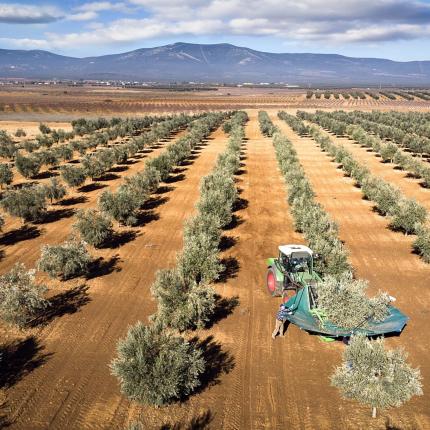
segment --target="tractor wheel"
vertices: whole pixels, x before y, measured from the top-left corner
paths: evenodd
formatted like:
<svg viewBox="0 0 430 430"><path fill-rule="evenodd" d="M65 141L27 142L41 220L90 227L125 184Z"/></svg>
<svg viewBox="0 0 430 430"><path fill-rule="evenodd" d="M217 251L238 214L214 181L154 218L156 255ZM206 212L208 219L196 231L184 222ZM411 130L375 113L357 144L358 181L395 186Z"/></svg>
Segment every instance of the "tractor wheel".
<svg viewBox="0 0 430 430"><path fill-rule="evenodd" d="M277 285L277 281L276 276L274 270L270 268L267 273L267 288L270 295L274 297L278 296Z"/></svg>

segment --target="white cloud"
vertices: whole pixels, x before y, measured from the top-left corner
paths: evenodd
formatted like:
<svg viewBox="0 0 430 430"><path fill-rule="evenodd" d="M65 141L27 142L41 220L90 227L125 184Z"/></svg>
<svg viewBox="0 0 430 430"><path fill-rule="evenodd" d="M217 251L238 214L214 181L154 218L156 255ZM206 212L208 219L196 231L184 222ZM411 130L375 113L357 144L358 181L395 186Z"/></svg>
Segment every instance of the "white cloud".
<svg viewBox="0 0 430 430"><path fill-rule="evenodd" d="M81 12L69 15L67 18L68 20L75 21L85 21L97 19L98 15L96 12L92 11L84 11L86 12Z"/></svg>
<svg viewBox="0 0 430 430"><path fill-rule="evenodd" d="M51 6L38 6L27 4L0 3L0 22L6 23L17 24L47 23L59 20L63 17L63 13L58 8Z"/></svg>
<svg viewBox="0 0 430 430"><path fill-rule="evenodd" d="M40 46L44 44L51 49L59 48L64 49L73 48L85 44L105 45L134 43L146 40L177 37L184 35L224 35L270 36L293 42L319 41L330 44L343 43L368 43L380 41L401 40L430 37L430 4L421 1L405 2L401 0L374 0L370 2L359 0L323 0L183 0L128 0L128 3L122 2L98 1L85 3L73 9L66 19L77 21L90 21L96 19L101 11L124 11L144 10L147 17L140 19L118 19L108 23L92 22L83 31L61 34L46 33L44 41L29 39L8 40L16 46Z"/></svg>

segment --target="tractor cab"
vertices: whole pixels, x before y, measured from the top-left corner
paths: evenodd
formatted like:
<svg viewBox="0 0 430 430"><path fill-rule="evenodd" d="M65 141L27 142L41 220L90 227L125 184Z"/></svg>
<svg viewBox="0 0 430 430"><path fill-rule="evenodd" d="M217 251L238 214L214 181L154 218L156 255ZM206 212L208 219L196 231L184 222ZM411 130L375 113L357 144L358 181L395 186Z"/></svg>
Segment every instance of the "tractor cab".
<svg viewBox="0 0 430 430"><path fill-rule="evenodd" d="M278 258L271 258L267 260L268 271L267 276L267 287L270 294L274 296L281 296L285 297L289 291L296 292L307 285L312 285L319 281L320 277L314 270L314 260L315 256L313 252L309 247L302 245L282 245L278 247Z"/></svg>
<svg viewBox="0 0 430 430"><path fill-rule="evenodd" d="M283 245L279 247L279 255L278 260L285 272L295 273L302 272L307 272L312 275L313 271L313 253L311 249L303 245Z"/></svg>

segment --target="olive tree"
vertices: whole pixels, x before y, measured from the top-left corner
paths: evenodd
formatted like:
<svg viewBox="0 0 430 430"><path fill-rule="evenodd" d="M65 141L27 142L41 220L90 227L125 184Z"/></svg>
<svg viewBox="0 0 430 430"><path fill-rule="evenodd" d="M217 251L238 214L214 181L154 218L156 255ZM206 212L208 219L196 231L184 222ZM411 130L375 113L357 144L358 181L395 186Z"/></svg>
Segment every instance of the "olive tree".
<svg viewBox="0 0 430 430"><path fill-rule="evenodd" d="M51 178L49 182L43 186L46 198L50 199L51 205L53 201L57 201L61 199L67 194L67 190L65 186L56 178L54 177L55 178Z"/></svg>
<svg viewBox="0 0 430 430"><path fill-rule="evenodd" d="M193 280L185 276L177 269L168 269L157 272L156 278L151 288L151 292L158 302L157 313L152 317L155 321L165 326L177 329L181 331L191 329L204 327L210 320L215 308L215 291L210 287L203 284L199 284Z"/></svg>
<svg viewBox="0 0 430 430"><path fill-rule="evenodd" d="M77 167L69 165L61 166L61 175L63 179L67 185L74 188L80 186L85 182L86 178L86 173L84 169L80 167Z"/></svg>
<svg viewBox="0 0 430 430"><path fill-rule="evenodd" d="M184 244L183 249L178 258L178 269L185 279L190 279L198 283L209 283L217 279L223 267L219 260L218 254L219 252L218 248L220 240L220 231L217 225L217 220L213 217L205 217L199 215L187 221L184 231Z"/></svg>
<svg viewBox="0 0 430 430"><path fill-rule="evenodd" d="M414 242L413 245L415 252L419 254L426 263L430 263L430 229L423 226L421 226L416 230L417 237Z"/></svg>
<svg viewBox="0 0 430 430"><path fill-rule="evenodd" d="M76 215L77 221L73 224L73 228L78 232L84 241L97 248L101 246L105 243L112 237L113 233L112 223L110 219L96 210L91 209L87 210L79 210Z"/></svg>
<svg viewBox="0 0 430 430"><path fill-rule="evenodd" d="M42 218L46 211L46 196L43 188L39 186L35 186L31 187L27 187L17 190L10 190L6 192L0 203L4 210L12 216L21 218L23 222L32 221L30 222L38 221Z"/></svg>
<svg viewBox="0 0 430 430"><path fill-rule="evenodd" d="M349 345L345 349L342 364L336 368L331 378L331 383L340 390L342 397L355 400L372 408L372 417L376 418L377 408L383 409L400 406L415 395L422 395L422 387L420 371L411 367L407 362L407 355L402 349L386 350L384 344L384 339L369 340L363 335L356 335L351 338Z"/></svg>
<svg viewBox="0 0 430 430"><path fill-rule="evenodd" d="M111 363L111 371L119 380L122 393L130 399L139 403L160 406L182 398L192 393L200 384L200 377L205 370L205 362L201 350L193 343L187 341L182 337L163 330L158 324L147 326L140 322L130 328L125 338L119 340L117 347L117 356Z"/></svg>
<svg viewBox="0 0 430 430"><path fill-rule="evenodd" d="M37 264L38 269L47 273L52 278L60 278L64 280L74 277L86 274L92 259L86 247L86 242L82 241L78 241L74 239L71 239L59 245L44 245L41 249L41 257Z"/></svg>
<svg viewBox="0 0 430 430"><path fill-rule="evenodd" d="M27 270L23 263L16 263L14 267L8 272L0 276L0 317L7 322L22 327L29 323L39 312L48 306L48 301L43 297L47 289L44 285L35 283L35 269Z"/></svg>
<svg viewBox="0 0 430 430"><path fill-rule="evenodd" d="M15 137L24 137L26 136L26 132L21 128L18 128L15 133Z"/></svg>
<svg viewBox="0 0 430 430"><path fill-rule="evenodd" d="M368 286L367 282L363 280L353 278L351 273L346 273L339 277L328 275L316 286L318 308L324 311L329 321L336 325L345 329L353 329L359 326L366 327L369 321L383 321L389 314L388 306L390 302L390 297L385 293L380 293L370 299L366 294L366 290Z"/></svg>
<svg viewBox="0 0 430 430"><path fill-rule="evenodd" d="M426 209L414 200L406 199L402 199L396 206L394 210L393 215L391 222L391 226L395 229L401 229L406 235L409 233L415 233L418 227L425 222L427 217L427 213Z"/></svg>
<svg viewBox="0 0 430 430"><path fill-rule="evenodd" d="M3 189L3 185L9 185L12 183L13 179L13 173L11 168L9 164L5 163L1 163L0 166L0 184Z"/></svg>
<svg viewBox="0 0 430 430"><path fill-rule="evenodd" d="M93 181L98 178L102 176L105 172L107 170L105 165L97 155L86 155L82 160L82 165L86 176L92 179Z"/></svg>
<svg viewBox="0 0 430 430"><path fill-rule="evenodd" d="M137 221L137 214L140 204L139 196L134 193L131 189L126 186L121 186L116 192L106 191L103 192L100 197L98 203L100 211L111 217L123 225L134 225Z"/></svg>
<svg viewBox="0 0 430 430"><path fill-rule="evenodd" d="M26 178L32 178L38 174L42 165L42 161L39 157L32 155L27 157L20 155L22 154L17 153L15 161L15 165L19 173Z"/></svg>

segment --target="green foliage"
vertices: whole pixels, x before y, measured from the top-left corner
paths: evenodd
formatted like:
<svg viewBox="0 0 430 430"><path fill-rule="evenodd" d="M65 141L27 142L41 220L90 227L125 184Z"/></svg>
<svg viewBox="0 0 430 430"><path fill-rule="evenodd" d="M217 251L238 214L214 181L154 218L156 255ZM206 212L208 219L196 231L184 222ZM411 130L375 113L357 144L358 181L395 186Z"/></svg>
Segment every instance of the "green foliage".
<svg viewBox="0 0 430 430"><path fill-rule="evenodd" d="M270 137L274 135L275 133L279 131L277 127L275 126L274 125L266 111L259 111L258 116L259 123L261 132L264 136Z"/></svg>
<svg viewBox="0 0 430 430"><path fill-rule="evenodd" d="M415 395L422 395L422 387L420 370L411 368L406 361L407 355L402 349L386 350L384 346L384 339L369 340L363 335L352 336L350 343L345 350L343 363L335 369L334 373L331 377L331 383L340 390L343 397L347 399L352 399L372 407L374 418L376 414L376 408L382 408L399 407Z"/></svg>
<svg viewBox="0 0 430 430"><path fill-rule="evenodd" d="M85 242L72 239L58 245L43 245L41 251L41 257L37 264L38 269L47 273L52 278L60 278L64 280L81 275L85 275L88 271L89 265L92 260L90 255L87 250Z"/></svg>
<svg viewBox="0 0 430 430"><path fill-rule="evenodd" d="M66 183L69 186L74 188L80 186L85 182L86 178L86 173L84 169L80 167L76 167L71 165L65 165L61 167L61 174L62 178Z"/></svg>
<svg viewBox="0 0 430 430"><path fill-rule="evenodd" d="M43 187L46 198L50 199L50 202L57 201L61 199L67 194L67 190L65 186L56 178L54 177L55 178L51 178L48 184L43 185Z"/></svg>
<svg viewBox="0 0 430 430"><path fill-rule="evenodd" d="M45 286L35 283L35 270L26 270L25 266L21 263L16 263L14 267L7 273L0 276L0 317L5 321L23 328L26 325L42 310L47 307L48 303L44 297L44 293L48 290Z"/></svg>
<svg viewBox="0 0 430 430"><path fill-rule="evenodd" d="M214 311L215 305L215 291L209 286L197 283L188 276L186 277L177 269L171 269L158 271L154 282L151 288L151 292L158 302L158 308L154 318L158 323L181 331L191 329L204 327L209 321Z"/></svg>
<svg viewBox="0 0 430 430"><path fill-rule="evenodd" d="M346 273L340 277L325 276L323 281L316 286L317 296L318 308L323 310L326 314L329 321L342 328L349 329L353 329L359 326L366 327L369 321L382 321L389 315L388 306L390 302L389 296L385 293L380 293L376 296L372 298L367 297L366 292L368 285L366 281L353 279L352 274Z"/></svg>
<svg viewBox="0 0 430 430"><path fill-rule="evenodd" d="M12 216L21 218L25 222L30 221L32 222L41 220L46 211L46 199L44 190L42 187L34 186L32 187L27 187L17 190L10 190L6 192L0 203L4 210Z"/></svg>
<svg viewBox="0 0 430 430"><path fill-rule="evenodd" d="M422 258L426 263L430 263L430 230L422 225L416 232L417 237L413 244L414 249Z"/></svg>
<svg viewBox="0 0 430 430"><path fill-rule="evenodd" d="M94 180L102 176L105 172L107 170L105 165L97 155L93 154L85 156L82 160L82 165L84 170L85 176L90 178Z"/></svg>
<svg viewBox="0 0 430 430"><path fill-rule="evenodd" d="M217 279L223 268L219 261L218 255L221 232L217 227L217 219L210 216L199 215L187 221L184 231L184 243L183 250L178 259L178 269L184 278L192 280L198 283L209 283Z"/></svg>
<svg viewBox="0 0 430 430"><path fill-rule="evenodd" d="M39 129L42 134L47 134L51 133L51 129L45 124L44 123L40 123L39 125Z"/></svg>
<svg viewBox="0 0 430 430"><path fill-rule="evenodd" d="M321 259L316 262L316 269L322 273L338 277L352 269L348 262L346 250L338 237L337 226L329 217L322 207L314 201L314 193L297 158L297 154L290 141L284 135L278 134L274 137L273 142L281 172L283 173L288 190L288 200L294 220L296 230L303 233L311 248L317 253L321 255ZM287 121L289 117L285 114L282 118Z"/></svg>
<svg viewBox="0 0 430 430"><path fill-rule="evenodd" d="M26 136L26 132L21 128L18 128L15 133L15 137L24 137Z"/></svg>
<svg viewBox="0 0 430 430"><path fill-rule="evenodd" d="M17 153L15 161L15 165L19 173L26 178L32 178L38 174L42 165L42 162L40 158L32 155L27 157L21 155L21 154Z"/></svg>
<svg viewBox="0 0 430 430"><path fill-rule="evenodd" d="M415 233L421 224L422 225L426 220L427 216L427 212L425 208L413 200L406 199L402 199L396 206L393 212L393 216L391 222L392 227L396 229L400 229L405 232L405 234L411 233Z"/></svg>
<svg viewBox="0 0 430 430"><path fill-rule="evenodd" d="M217 170L202 179L200 187L200 200L197 205L198 209L203 216L211 216L216 218L218 227L222 228L229 224L232 220L232 210L233 204L237 197L237 192L234 181L228 173L228 172L221 170Z"/></svg>
<svg viewBox="0 0 430 430"><path fill-rule="evenodd" d="M11 168L9 164L5 163L0 163L0 184L2 188L3 186L4 185L8 185L12 183L13 179L13 173Z"/></svg>
<svg viewBox="0 0 430 430"><path fill-rule="evenodd" d="M139 196L134 193L133 190L126 186L121 186L116 192L104 191L101 195L98 202L100 211L104 213L117 221L121 224L126 225L134 225L137 221L137 214L140 204Z"/></svg>
<svg viewBox="0 0 430 430"><path fill-rule="evenodd" d="M117 347L118 357L111 362L111 371L119 380L122 392L131 400L145 404L160 406L182 398L192 393L200 384L199 376L204 372L206 364L201 351L195 344L191 344L183 338L162 330L160 326L156 325L146 326L139 322L134 326L130 327L126 337L120 340Z"/></svg>
<svg viewBox="0 0 430 430"><path fill-rule="evenodd" d="M73 224L73 228L78 231L83 240L96 248L101 246L107 242L113 235L112 223L109 218L93 209L87 210L79 210L76 215L77 221Z"/></svg>
<svg viewBox="0 0 430 430"><path fill-rule="evenodd" d="M147 164L144 170L130 177L125 177L125 183L128 189L130 189L138 198L141 205L145 202L151 193L153 193L157 190L160 180L160 174L157 169L153 166Z"/></svg>

